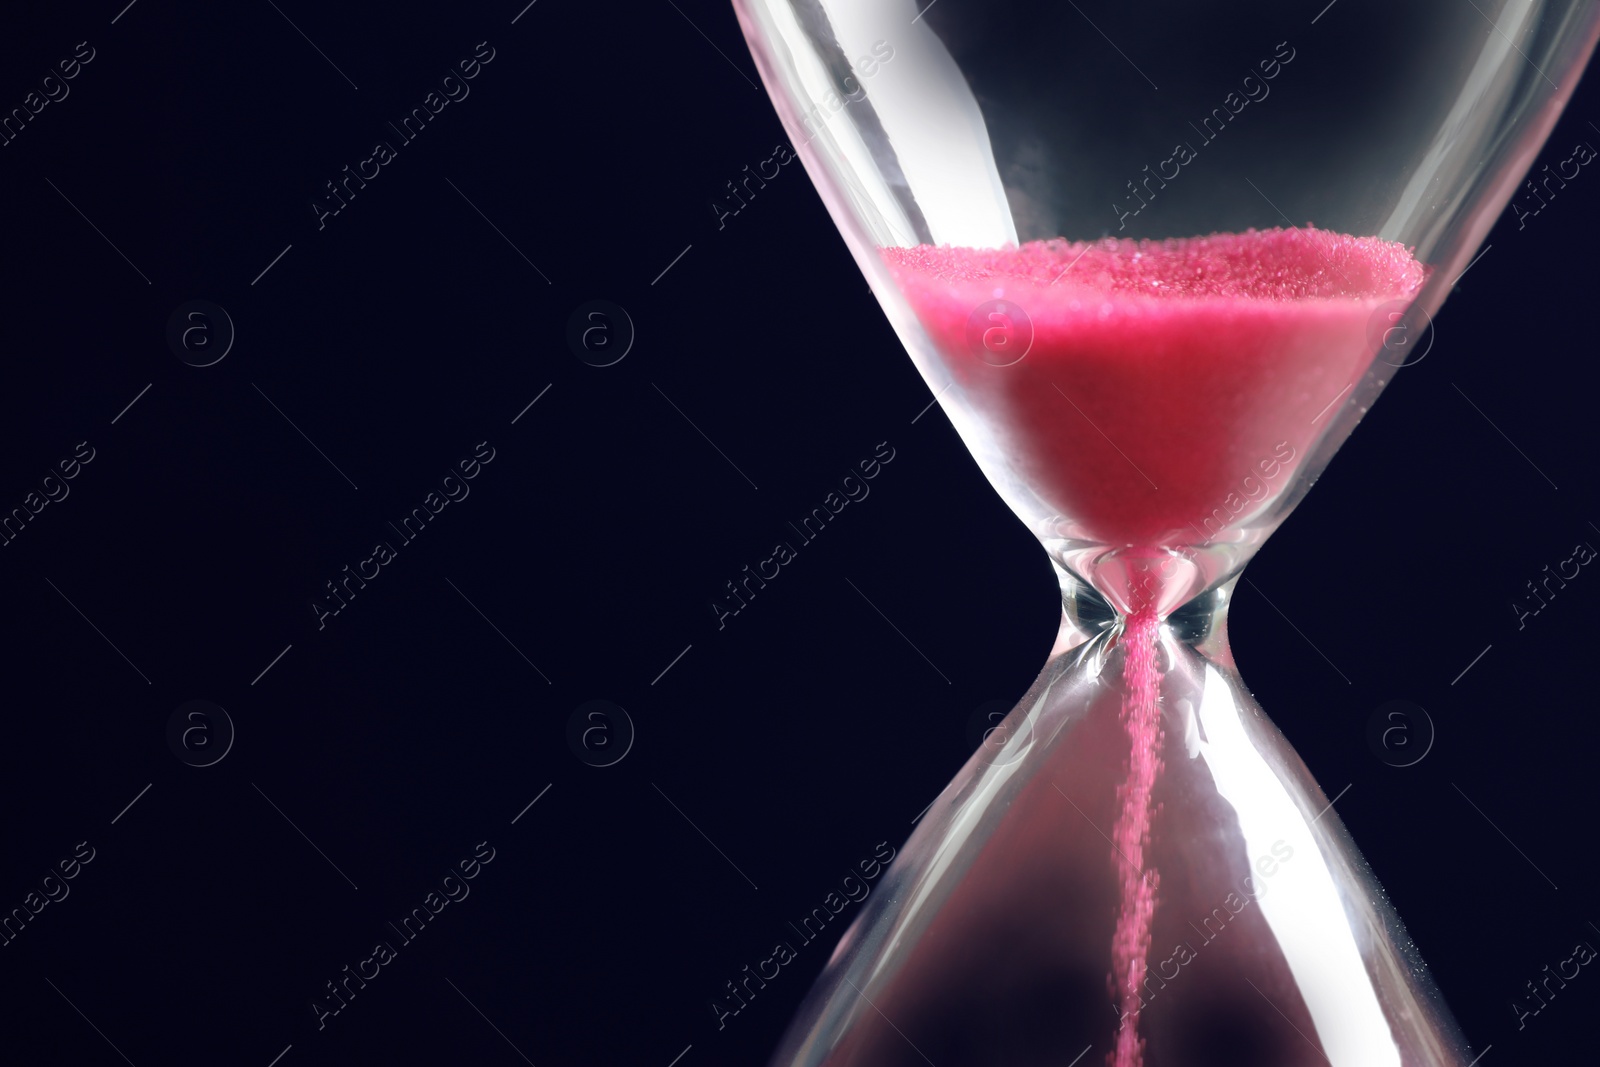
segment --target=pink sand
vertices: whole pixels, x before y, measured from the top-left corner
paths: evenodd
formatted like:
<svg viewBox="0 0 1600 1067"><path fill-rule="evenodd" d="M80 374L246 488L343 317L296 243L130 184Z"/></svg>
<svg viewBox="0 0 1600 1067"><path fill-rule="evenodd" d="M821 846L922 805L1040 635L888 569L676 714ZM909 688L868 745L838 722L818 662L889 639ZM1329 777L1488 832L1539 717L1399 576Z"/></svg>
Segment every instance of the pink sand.
<svg viewBox="0 0 1600 1067"><path fill-rule="evenodd" d="M969 402L995 433L1012 467L1047 506L1077 526L1082 537L1110 545L1154 548L1203 543L1286 488L1336 406L1365 371L1390 321L1377 313L1386 302L1412 300L1427 271L1403 245L1307 227L1162 241L1035 242L1000 250L922 247L882 249L889 268ZM1160 876L1147 862L1163 733L1156 643L1161 621L1151 597L1145 595L1121 623L1125 659L1122 720L1130 748L1113 833L1119 900L1109 978L1120 1021L1107 1067L1141 1067L1145 1046L1138 1027ZM1021 309L1032 325L1031 347L1012 364L1027 330L1007 332L1003 359L985 358L981 332L992 323L982 306L997 299Z"/></svg>
<svg viewBox="0 0 1600 1067"><path fill-rule="evenodd" d="M1160 674L1156 656L1156 636L1160 622L1154 611L1145 606L1128 619L1123 636L1125 651L1123 721L1130 743L1129 767L1118 792L1119 815L1112 835L1119 857L1120 908L1112 942L1113 984L1120 1021L1115 1044L1107 1059L1108 1067L1142 1067L1144 1042L1139 1033L1139 1020L1143 1002L1139 991L1146 977L1153 919L1160 879L1155 867L1146 868L1145 855L1150 838L1152 815L1151 794L1162 765L1159 755L1163 734L1159 705Z"/></svg>
<svg viewBox="0 0 1600 1067"><path fill-rule="evenodd" d="M1384 302L1413 298L1427 272L1401 244L1303 227L1160 241L1030 242L1017 248L987 250L924 246L881 250L894 277L973 407L991 424L1015 469L1047 506L1079 525L1084 537L1108 544L1169 545L1209 541L1223 523L1282 489L1376 349L1373 315ZM968 322L981 304L999 298L1021 307L1033 324L1032 346L1020 362L1000 368L984 360L972 345Z"/></svg>

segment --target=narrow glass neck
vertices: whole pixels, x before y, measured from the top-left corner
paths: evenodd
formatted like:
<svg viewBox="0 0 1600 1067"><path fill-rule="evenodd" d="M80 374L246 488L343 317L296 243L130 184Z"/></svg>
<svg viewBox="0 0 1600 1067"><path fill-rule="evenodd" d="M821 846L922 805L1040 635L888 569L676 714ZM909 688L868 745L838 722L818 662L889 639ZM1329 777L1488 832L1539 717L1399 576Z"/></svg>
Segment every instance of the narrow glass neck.
<svg viewBox="0 0 1600 1067"><path fill-rule="evenodd" d="M1052 656L1077 648L1090 642L1113 643L1121 638L1131 612L1121 610L1091 585L1058 563L1053 562L1061 589L1063 608L1061 626ZM1170 636L1214 663L1230 668L1234 667L1227 632L1227 611L1239 575L1200 594L1161 616L1161 628Z"/></svg>

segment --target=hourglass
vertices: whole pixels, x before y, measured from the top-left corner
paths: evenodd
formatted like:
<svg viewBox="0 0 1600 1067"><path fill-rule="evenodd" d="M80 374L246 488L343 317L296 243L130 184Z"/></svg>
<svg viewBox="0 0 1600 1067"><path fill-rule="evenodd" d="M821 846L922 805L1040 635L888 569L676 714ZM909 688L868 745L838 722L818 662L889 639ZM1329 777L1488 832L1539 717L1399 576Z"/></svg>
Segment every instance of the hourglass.
<svg viewBox="0 0 1600 1067"><path fill-rule="evenodd" d="M1442 0L1396 5L1340 0L1287 13L1283 4L1072 0L734 0L767 89L829 211L925 380L993 486L1043 543L1060 577L1064 609L1057 645L1029 692L932 805L827 965L773 1061L777 1066L993 1065L1459 1067L1471 1058L1400 923L1308 770L1249 696L1228 650L1227 605L1242 568L1298 501L1406 357L1407 348L1461 274L1551 129L1600 33L1600 7L1575 0Z"/></svg>

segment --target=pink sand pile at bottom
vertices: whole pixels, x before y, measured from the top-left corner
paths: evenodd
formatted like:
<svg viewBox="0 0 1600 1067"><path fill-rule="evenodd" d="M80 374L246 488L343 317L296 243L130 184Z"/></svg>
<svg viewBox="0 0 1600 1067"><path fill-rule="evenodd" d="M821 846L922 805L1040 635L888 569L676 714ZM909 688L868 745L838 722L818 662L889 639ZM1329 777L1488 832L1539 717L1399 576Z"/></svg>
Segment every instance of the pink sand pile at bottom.
<svg viewBox="0 0 1600 1067"><path fill-rule="evenodd" d="M882 249L892 273L970 403L993 429L1014 469L1048 507L1077 524L1085 537L1105 543L1167 546L1207 540L1204 517L1237 513L1236 501L1263 499L1288 484L1292 459L1301 458L1329 418L1324 412L1360 378L1389 323L1377 313L1386 303L1414 298L1427 272L1404 246L1370 237L1355 237L1307 227L1158 241L1034 242L1002 250L932 247ZM1000 367L976 345L971 320L992 299L1019 307L1031 323L1032 345L1020 362Z"/></svg>

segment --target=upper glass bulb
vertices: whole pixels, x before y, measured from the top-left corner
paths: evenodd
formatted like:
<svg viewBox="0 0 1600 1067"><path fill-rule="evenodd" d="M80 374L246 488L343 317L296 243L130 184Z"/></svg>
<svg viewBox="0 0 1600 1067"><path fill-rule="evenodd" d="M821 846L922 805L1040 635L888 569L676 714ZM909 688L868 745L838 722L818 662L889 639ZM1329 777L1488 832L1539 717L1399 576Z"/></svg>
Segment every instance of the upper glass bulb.
<svg viewBox="0 0 1600 1067"><path fill-rule="evenodd" d="M1148 3L1126 7L993 0L734 0L763 77L815 183L912 357L987 476L1061 566L1090 582L1123 615L1149 605L1161 615L1234 576L1298 500L1379 392L1469 260L1549 132L1595 42L1600 11L1579 1L1421 2L1397 7L1341 0L1317 13L1265 3Z"/></svg>

